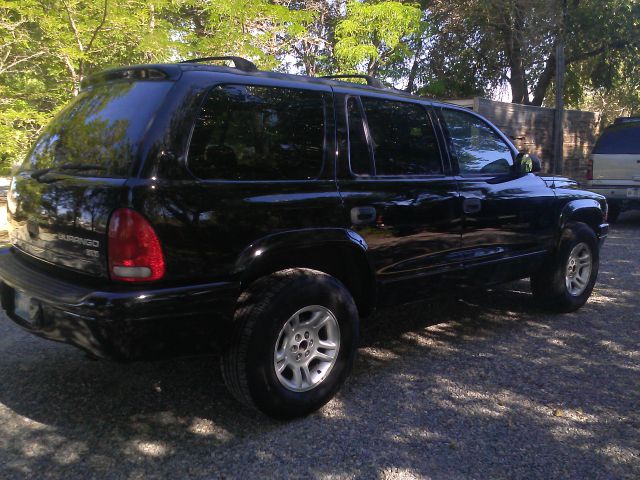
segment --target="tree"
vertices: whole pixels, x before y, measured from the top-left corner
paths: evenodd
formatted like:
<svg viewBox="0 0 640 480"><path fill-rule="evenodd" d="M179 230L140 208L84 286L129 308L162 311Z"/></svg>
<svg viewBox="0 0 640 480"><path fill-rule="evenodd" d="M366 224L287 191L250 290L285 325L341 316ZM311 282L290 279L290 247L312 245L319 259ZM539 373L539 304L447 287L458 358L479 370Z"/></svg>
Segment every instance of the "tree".
<svg viewBox="0 0 640 480"><path fill-rule="evenodd" d="M277 0L277 3L297 12L307 12L307 16L299 18L299 21L295 28L291 28L283 39L283 47L278 56L278 60L286 67L292 66L294 71L298 71L311 76L333 72L336 68L334 55L335 37L335 30L337 23L342 17L344 6L343 0L338 1L314 0Z"/></svg>
<svg viewBox="0 0 640 480"><path fill-rule="evenodd" d="M555 44L564 31L567 57L566 105L601 110L604 119L635 112L640 108L640 3L636 0L567 0L567 14L562 16L558 0L253 0L0 0L0 171L19 161L45 124L80 89L83 78L101 69L119 65L180 60L191 57L234 54L247 57L265 69L301 72L314 76L329 73L365 73L380 77L410 92L443 98L489 94L507 84L514 102L544 105L554 88Z"/></svg>
<svg viewBox="0 0 640 480"><path fill-rule="evenodd" d="M360 71L373 76L380 76L394 80L399 80L405 72L406 59L412 57L410 42L422 33L423 26L421 22L422 12L418 7L393 1L371 2L361 2L354 0L347 3L347 15L337 23L335 35L336 40L334 52L339 69L343 71L352 72Z"/></svg>
<svg viewBox="0 0 640 480"><path fill-rule="evenodd" d="M431 51L441 58L435 63L445 68L437 73L439 78L455 76L458 58L466 58L467 62L478 65L478 72L490 89L496 87L496 83L506 81L510 84L513 102L536 105L542 105L551 87L555 73L555 48L559 35L566 31L566 62L570 70L584 70L585 64L595 66L598 60L610 62L621 52L637 56L640 43L640 4L633 0L568 0L566 18L562 11L562 2L551 0L434 0L425 5L440 28ZM584 85L590 75L580 75Z"/></svg>
<svg viewBox="0 0 640 480"><path fill-rule="evenodd" d="M196 0L186 0L177 13L181 18L180 29L182 40L179 52L184 57L193 57L219 55L238 55L247 57L266 69L273 69L278 67L277 55L281 52L286 38L295 38L304 32L304 25L313 19L312 13L303 9L291 9L284 5L265 0L221 0L214 2L204 2Z"/></svg>
<svg viewBox="0 0 640 480"><path fill-rule="evenodd" d="M0 169L5 171L22 158L28 146L55 112L78 92L82 80L87 74L114 65L138 63L169 58L172 51L172 28L157 15L172 5L169 0L150 0L146 1L126 0L115 2L108 0L54 0L47 2L36 0L22 0L18 2L0 2L0 35L2 39L0 50L0 90L2 111L0 115Z"/></svg>

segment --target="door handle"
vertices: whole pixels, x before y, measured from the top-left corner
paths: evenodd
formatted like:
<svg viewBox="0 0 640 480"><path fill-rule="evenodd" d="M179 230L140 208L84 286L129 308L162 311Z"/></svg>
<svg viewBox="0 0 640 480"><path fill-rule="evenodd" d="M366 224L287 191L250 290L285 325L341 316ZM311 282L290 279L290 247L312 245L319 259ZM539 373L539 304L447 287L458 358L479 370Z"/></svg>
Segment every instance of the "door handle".
<svg viewBox="0 0 640 480"><path fill-rule="evenodd" d="M356 207L352 208L350 212L351 220L352 224L357 225L369 224L375 221L377 216L375 208L370 206L364 206L360 207Z"/></svg>
<svg viewBox="0 0 640 480"><path fill-rule="evenodd" d="M469 198L464 198L463 203L463 212L466 214L471 214L476 213L480 211L482 207L481 198L471 197Z"/></svg>

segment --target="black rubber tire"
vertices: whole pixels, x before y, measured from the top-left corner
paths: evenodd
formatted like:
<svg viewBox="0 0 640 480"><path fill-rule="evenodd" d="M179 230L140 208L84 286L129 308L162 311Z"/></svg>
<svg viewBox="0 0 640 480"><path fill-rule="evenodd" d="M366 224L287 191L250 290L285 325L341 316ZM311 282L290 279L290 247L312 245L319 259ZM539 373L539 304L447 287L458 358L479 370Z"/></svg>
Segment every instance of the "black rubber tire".
<svg viewBox="0 0 640 480"><path fill-rule="evenodd" d="M290 419L306 415L320 408L336 394L350 373L357 349L359 333L359 321L357 309L351 295L341 282L325 273L309 269L288 269L271 274L256 281L240 296L234 319L233 334L228 348L222 353L221 364L223 378L232 395L245 405L257 409L269 416L280 419ZM308 305L320 305L329 309L337 319L340 330L340 347L337 360L327 378L314 389L304 392L294 392L283 387L278 380L273 364L274 348L283 325L295 312Z"/></svg>
<svg viewBox="0 0 640 480"><path fill-rule="evenodd" d="M564 229L556 252L545 261L541 269L531 277L531 289L534 296L546 309L556 312L565 313L576 311L586 303L591 294L596 281L599 267L599 249L597 239L593 230L586 224L579 222L568 223ZM571 295L567 289L565 279L567 264L571 250L581 242L586 243L591 250L592 258L592 268L590 277L586 287L582 294L575 296Z"/></svg>
<svg viewBox="0 0 640 480"><path fill-rule="evenodd" d="M611 224L618 222L619 217L622 212L622 205L617 202L612 202L608 204L608 210L607 221Z"/></svg>

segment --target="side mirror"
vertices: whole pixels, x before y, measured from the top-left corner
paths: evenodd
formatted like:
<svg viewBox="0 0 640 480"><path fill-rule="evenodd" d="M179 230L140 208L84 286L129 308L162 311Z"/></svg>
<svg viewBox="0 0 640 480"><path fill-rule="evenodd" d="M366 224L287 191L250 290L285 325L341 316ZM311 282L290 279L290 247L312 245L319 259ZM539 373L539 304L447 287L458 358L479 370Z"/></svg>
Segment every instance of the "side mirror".
<svg viewBox="0 0 640 480"><path fill-rule="evenodd" d="M540 159L537 155L533 154L529 154L530 157L532 161L532 171L533 173L540 172L542 169L542 163Z"/></svg>
<svg viewBox="0 0 640 480"><path fill-rule="evenodd" d="M536 156L528 153L520 152L515 159L513 167L515 175L525 175L529 173L541 171L541 163L540 159Z"/></svg>

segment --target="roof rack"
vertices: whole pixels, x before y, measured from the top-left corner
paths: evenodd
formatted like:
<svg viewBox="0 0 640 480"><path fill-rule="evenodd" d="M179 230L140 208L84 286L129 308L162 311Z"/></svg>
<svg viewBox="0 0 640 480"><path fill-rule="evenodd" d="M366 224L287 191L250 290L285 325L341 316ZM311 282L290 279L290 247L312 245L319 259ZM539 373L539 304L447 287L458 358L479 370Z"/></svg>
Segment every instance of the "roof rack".
<svg viewBox="0 0 640 480"><path fill-rule="evenodd" d="M186 60L178 63L202 63L214 60L229 60L233 62L236 69L247 72L254 72L259 70L254 63L248 60L241 57L235 56L213 56L211 57L205 57Z"/></svg>
<svg viewBox="0 0 640 480"><path fill-rule="evenodd" d="M385 88L383 84L376 78L369 75L359 74L341 74L337 75L333 75L321 76L320 78L330 79L353 78L361 78L366 80L368 86L371 86L377 88Z"/></svg>

